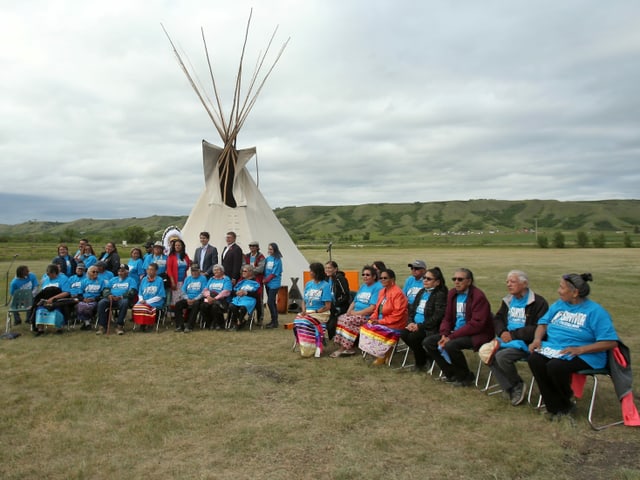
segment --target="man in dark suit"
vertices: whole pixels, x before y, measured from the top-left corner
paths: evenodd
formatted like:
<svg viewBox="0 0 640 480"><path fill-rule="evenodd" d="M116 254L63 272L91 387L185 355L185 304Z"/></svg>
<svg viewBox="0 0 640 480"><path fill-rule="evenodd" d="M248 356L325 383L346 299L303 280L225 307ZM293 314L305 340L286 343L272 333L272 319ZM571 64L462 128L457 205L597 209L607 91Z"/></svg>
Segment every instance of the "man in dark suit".
<svg viewBox="0 0 640 480"><path fill-rule="evenodd" d="M239 281L241 268L244 260L244 256L241 248L235 243L236 239L236 235L233 231L226 234L226 240L227 244L223 250L221 263L224 268L225 273L231 280L234 286Z"/></svg>
<svg viewBox="0 0 640 480"><path fill-rule="evenodd" d="M201 232L199 237L202 246L196 249L193 262L198 264L202 273L209 279L213 274L212 270L214 265L218 264L218 252L216 248L209 244L210 235L209 232Z"/></svg>

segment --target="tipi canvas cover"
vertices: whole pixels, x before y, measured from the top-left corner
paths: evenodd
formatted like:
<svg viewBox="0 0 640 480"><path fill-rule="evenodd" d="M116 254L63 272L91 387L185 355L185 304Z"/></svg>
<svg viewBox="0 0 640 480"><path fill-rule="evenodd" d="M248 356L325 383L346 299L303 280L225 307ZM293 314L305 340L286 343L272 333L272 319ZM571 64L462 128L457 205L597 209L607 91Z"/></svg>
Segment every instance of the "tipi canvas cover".
<svg viewBox="0 0 640 480"><path fill-rule="evenodd" d="M211 244L217 247L221 255L226 232L233 231L237 233L237 242L246 252L248 243L254 240L259 242L262 252L267 256L267 245L272 242L277 243L283 255L283 285L290 286L290 278L298 278L302 281L303 271L308 270L308 263L296 246L267 203L247 169L246 165L256 153L256 148L239 150L233 185L233 196L237 204L235 208L228 207L222 200L218 162L223 149L203 140L203 165L205 180L205 187L190 214L182 230L183 239L191 252L199 245L199 232L208 231L211 236Z"/></svg>

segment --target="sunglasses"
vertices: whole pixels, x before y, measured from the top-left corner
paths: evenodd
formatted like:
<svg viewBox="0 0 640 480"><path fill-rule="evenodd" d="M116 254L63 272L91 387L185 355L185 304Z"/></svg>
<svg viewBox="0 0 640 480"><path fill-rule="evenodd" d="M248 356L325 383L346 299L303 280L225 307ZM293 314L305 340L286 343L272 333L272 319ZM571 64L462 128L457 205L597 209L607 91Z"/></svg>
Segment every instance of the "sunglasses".
<svg viewBox="0 0 640 480"><path fill-rule="evenodd" d="M413 266L409 268L412 270L421 270L424 268L420 267L415 267Z"/></svg>
<svg viewBox="0 0 640 480"><path fill-rule="evenodd" d="M451 281L452 280L454 282L462 282L469 279L463 277L452 277Z"/></svg>
<svg viewBox="0 0 640 480"><path fill-rule="evenodd" d="M382 277L381 275L380 280L387 280L391 277Z"/></svg>
<svg viewBox="0 0 640 480"><path fill-rule="evenodd" d="M425 280L429 281L433 281L436 279L433 277L423 276L422 279Z"/></svg>
<svg viewBox="0 0 640 480"><path fill-rule="evenodd" d="M365 276L371 276L371 274L369 273L363 273L360 275Z"/></svg>

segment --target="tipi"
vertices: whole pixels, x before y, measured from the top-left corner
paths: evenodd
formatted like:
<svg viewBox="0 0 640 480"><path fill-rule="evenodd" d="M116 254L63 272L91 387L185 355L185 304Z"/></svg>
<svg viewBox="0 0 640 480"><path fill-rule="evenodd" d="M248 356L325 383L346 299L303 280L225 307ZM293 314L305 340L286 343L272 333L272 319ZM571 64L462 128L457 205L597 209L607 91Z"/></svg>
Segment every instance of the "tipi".
<svg viewBox="0 0 640 480"><path fill-rule="evenodd" d="M233 102L229 118L225 117L221 104L203 30L202 36L216 103L212 102L207 96L203 88L194 81L195 76L188 70L167 32L163 27L180 65L197 95L213 122L223 142L223 147L219 147L202 140L205 187L182 229L182 236L191 254L199 244L199 232L210 231L212 244L222 253L226 231L234 231L237 235L237 242L246 252L248 243L254 240L260 242L261 250L266 256L268 243L277 243L283 255L283 285L290 285L289 278L298 278L302 280L303 272L308 269L308 263L277 218L262 195L246 167L248 161L256 155L256 147L240 150L236 149L237 136L266 80L275 66L289 40L285 42L265 75L259 80L260 73L277 30L273 34L263 55L259 56L255 69L250 79L247 92L241 94L243 63L251 18L251 13L247 22L238 72L236 78Z"/></svg>

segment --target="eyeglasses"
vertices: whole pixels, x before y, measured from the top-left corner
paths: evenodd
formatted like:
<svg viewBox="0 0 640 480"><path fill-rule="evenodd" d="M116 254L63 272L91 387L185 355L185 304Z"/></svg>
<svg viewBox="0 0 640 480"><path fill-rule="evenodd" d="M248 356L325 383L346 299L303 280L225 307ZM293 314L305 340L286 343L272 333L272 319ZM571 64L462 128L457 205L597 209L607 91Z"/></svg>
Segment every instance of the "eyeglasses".
<svg viewBox="0 0 640 480"><path fill-rule="evenodd" d="M452 280L454 282L462 282L466 280L468 280L468 278L464 277L452 277L451 281Z"/></svg>
<svg viewBox="0 0 640 480"><path fill-rule="evenodd" d="M422 279L425 280L430 281L434 281L435 279L436 278L425 276L423 276Z"/></svg>
<svg viewBox="0 0 640 480"><path fill-rule="evenodd" d="M381 275L380 280L389 280L390 277L382 277Z"/></svg>

